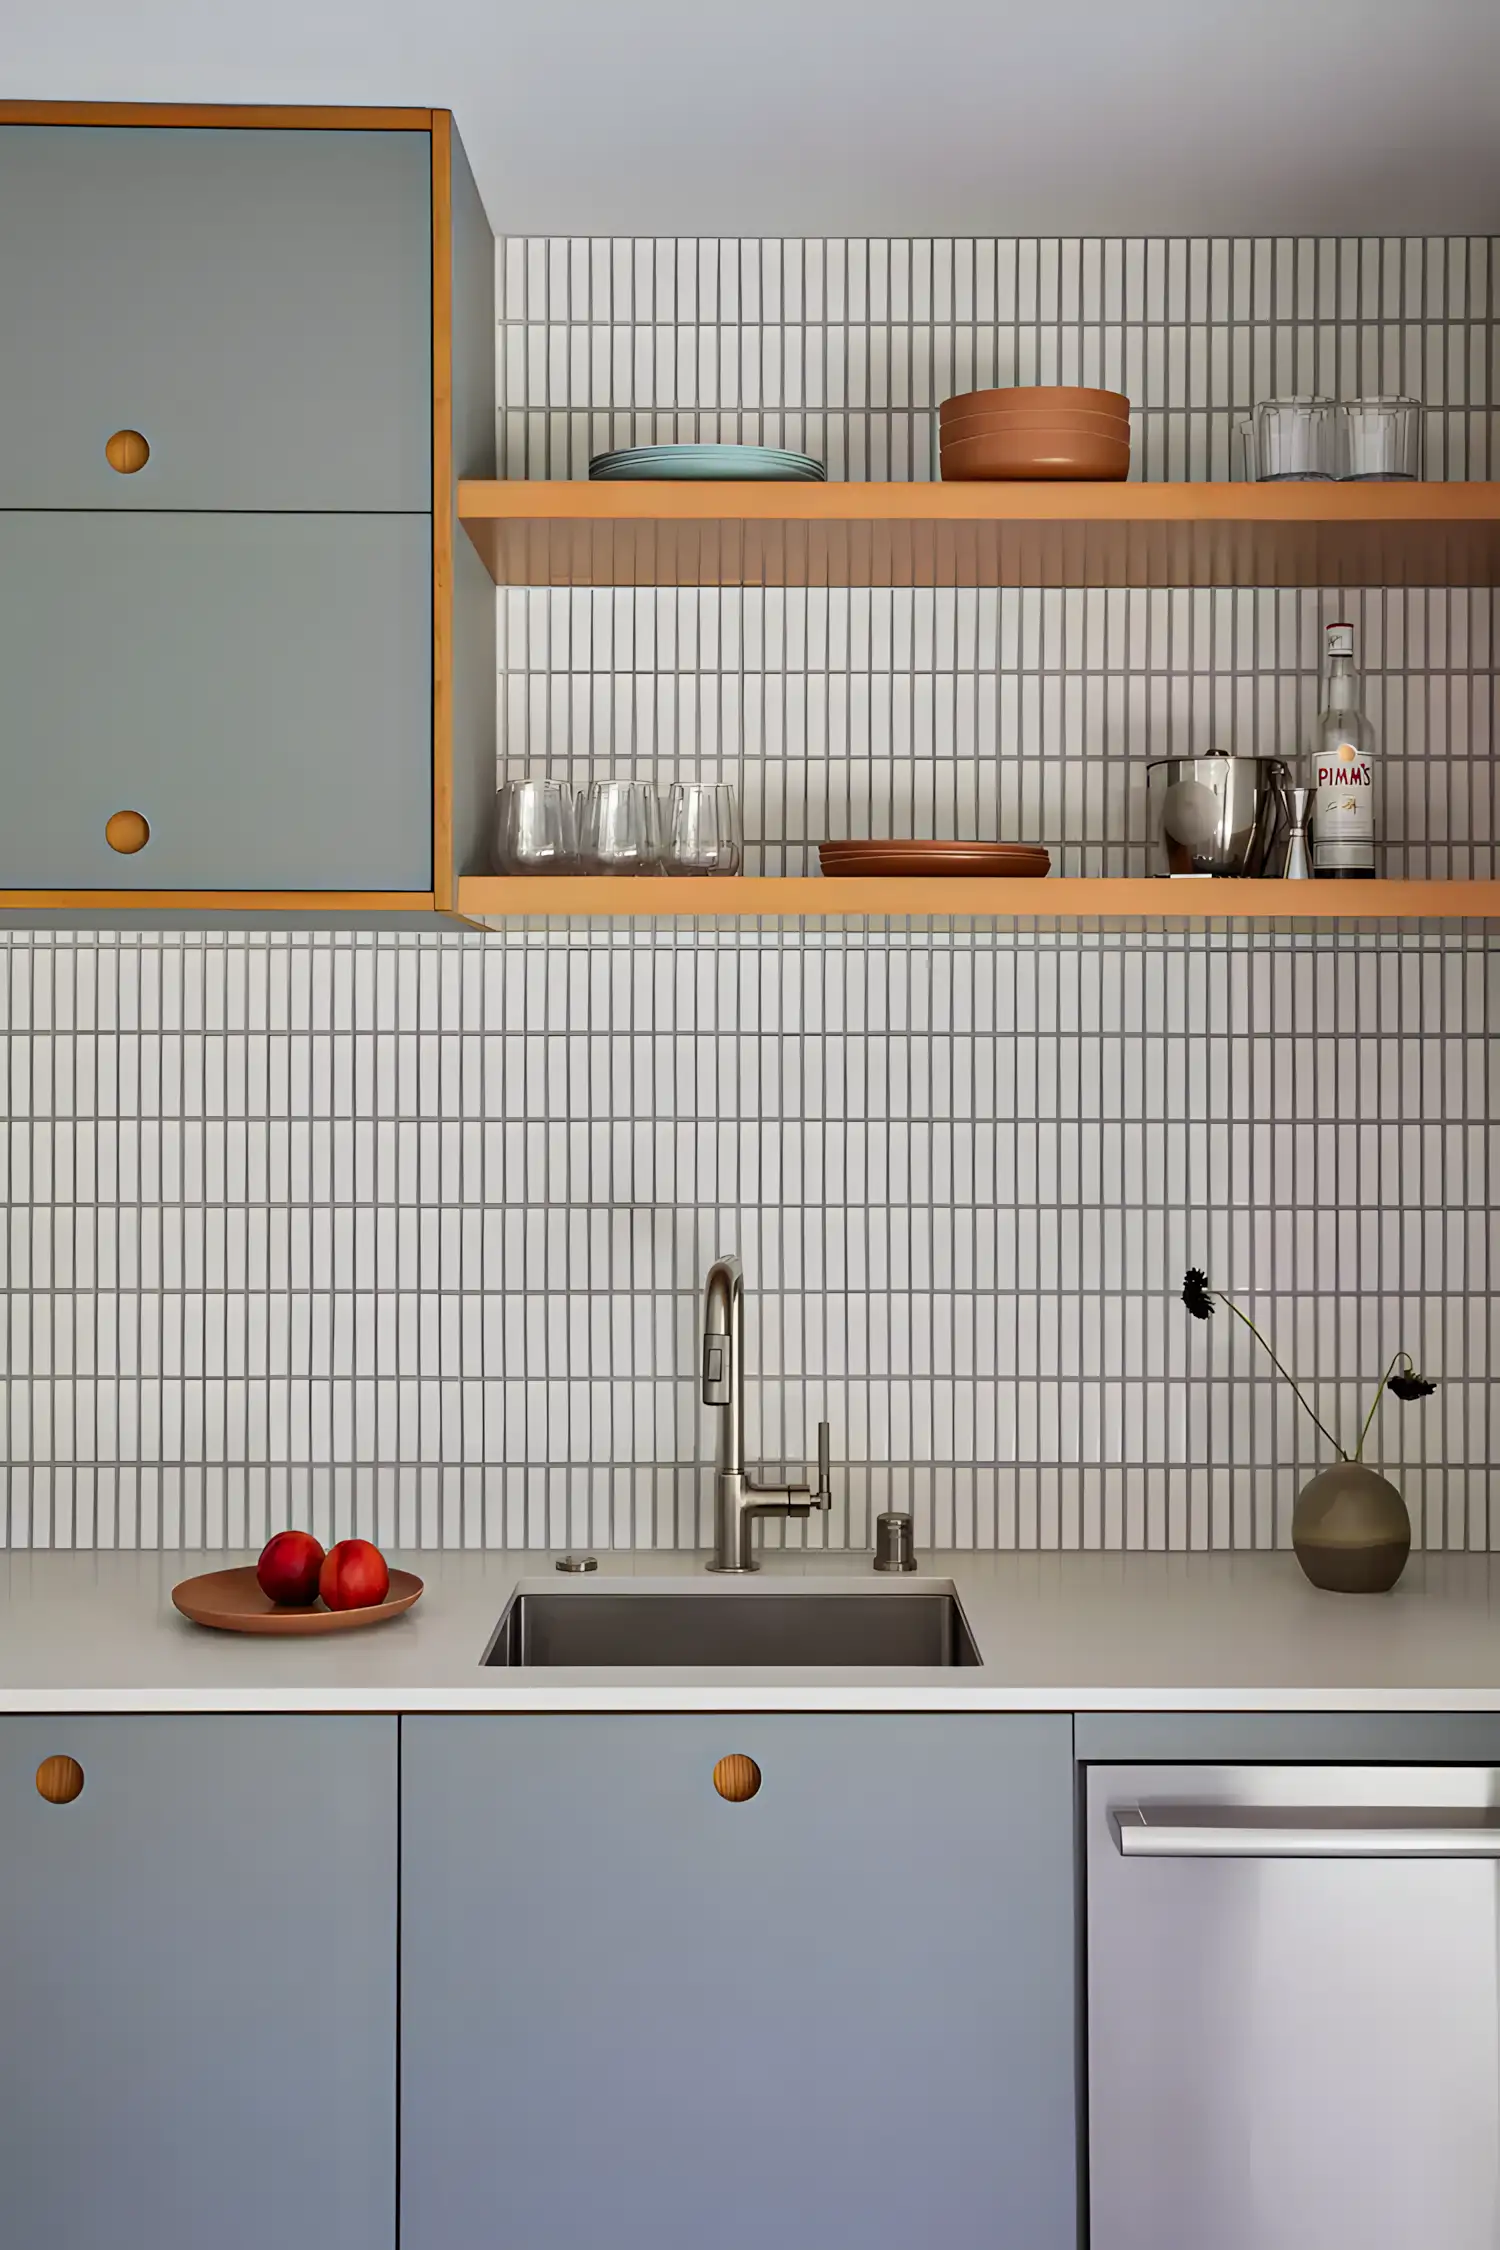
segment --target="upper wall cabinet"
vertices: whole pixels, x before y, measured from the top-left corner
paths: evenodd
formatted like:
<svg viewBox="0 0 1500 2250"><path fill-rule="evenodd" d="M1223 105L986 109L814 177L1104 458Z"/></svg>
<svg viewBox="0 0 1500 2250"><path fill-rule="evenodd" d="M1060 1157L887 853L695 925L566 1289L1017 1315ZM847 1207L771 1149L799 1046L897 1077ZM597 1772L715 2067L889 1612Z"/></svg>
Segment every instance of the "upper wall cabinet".
<svg viewBox="0 0 1500 2250"><path fill-rule="evenodd" d="M0 103L0 915L20 922L420 916L453 908L457 875L482 869L494 793L496 693L494 588L469 541L457 552L456 477L494 475L494 237L447 111L217 108Z"/></svg>
<svg viewBox="0 0 1500 2250"><path fill-rule="evenodd" d="M0 399L0 508L267 509L425 511L432 505L430 138L422 133L13 125L0 127Z"/></svg>

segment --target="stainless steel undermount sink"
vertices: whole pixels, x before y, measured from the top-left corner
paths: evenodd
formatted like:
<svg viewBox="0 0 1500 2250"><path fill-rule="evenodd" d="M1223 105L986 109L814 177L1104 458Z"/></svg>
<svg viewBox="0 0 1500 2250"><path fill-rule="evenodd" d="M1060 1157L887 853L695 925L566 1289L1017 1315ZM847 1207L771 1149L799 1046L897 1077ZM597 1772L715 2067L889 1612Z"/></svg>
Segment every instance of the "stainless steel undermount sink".
<svg viewBox="0 0 1500 2250"><path fill-rule="evenodd" d="M518 1588L500 1620L482 1663L497 1666L841 1666L926 1667L978 1666L982 1661L953 1588L931 1585L874 1590L716 1589L651 1590L601 1586L564 1591Z"/></svg>

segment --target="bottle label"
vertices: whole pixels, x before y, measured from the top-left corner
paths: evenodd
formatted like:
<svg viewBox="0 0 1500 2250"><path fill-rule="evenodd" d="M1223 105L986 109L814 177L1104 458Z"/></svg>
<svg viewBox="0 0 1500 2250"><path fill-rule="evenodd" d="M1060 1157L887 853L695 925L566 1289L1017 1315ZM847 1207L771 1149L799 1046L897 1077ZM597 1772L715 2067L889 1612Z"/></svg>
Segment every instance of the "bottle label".
<svg viewBox="0 0 1500 2250"><path fill-rule="evenodd" d="M1351 743L1334 744L1318 758L1315 768L1317 794L1313 809L1316 864L1320 869L1337 870L1374 868L1373 763Z"/></svg>

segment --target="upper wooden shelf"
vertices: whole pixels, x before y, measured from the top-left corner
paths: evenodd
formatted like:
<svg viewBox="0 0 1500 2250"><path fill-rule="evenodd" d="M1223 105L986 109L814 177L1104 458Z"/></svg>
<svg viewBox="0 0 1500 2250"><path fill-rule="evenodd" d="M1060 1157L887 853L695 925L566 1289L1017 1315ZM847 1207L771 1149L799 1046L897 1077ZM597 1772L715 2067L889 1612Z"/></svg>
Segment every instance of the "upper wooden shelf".
<svg viewBox="0 0 1500 2250"><path fill-rule="evenodd" d="M926 877L829 878L811 877L682 878L468 876L458 879L458 915L479 922L543 915L576 917L924 917L1133 924L1172 922L1361 922L1500 918L1500 881L1373 881L1369 882L1175 881L1147 878L1058 878L1023 880Z"/></svg>
<svg viewBox="0 0 1500 2250"><path fill-rule="evenodd" d="M459 484L459 516L496 582L503 586L1459 586L1500 584L1500 484L835 483L815 484L492 481L465 480Z"/></svg>

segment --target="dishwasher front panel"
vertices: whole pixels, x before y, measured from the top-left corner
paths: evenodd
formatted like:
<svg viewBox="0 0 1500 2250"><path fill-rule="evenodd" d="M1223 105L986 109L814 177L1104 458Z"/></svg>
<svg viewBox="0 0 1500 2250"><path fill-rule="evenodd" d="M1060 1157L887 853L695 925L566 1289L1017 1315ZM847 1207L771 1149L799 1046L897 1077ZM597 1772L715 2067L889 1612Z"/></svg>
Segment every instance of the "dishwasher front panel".
<svg viewBox="0 0 1500 2250"><path fill-rule="evenodd" d="M1087 1961L1090 2250L1498 2250L1500 2217L1500 1771L1476 1768L1094 1765L1087 1770Z"/></svg>

